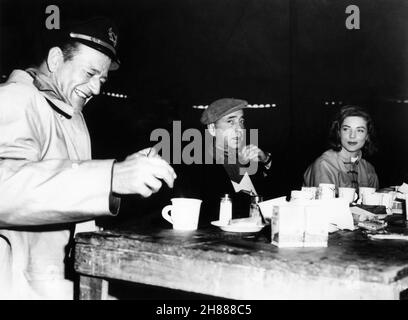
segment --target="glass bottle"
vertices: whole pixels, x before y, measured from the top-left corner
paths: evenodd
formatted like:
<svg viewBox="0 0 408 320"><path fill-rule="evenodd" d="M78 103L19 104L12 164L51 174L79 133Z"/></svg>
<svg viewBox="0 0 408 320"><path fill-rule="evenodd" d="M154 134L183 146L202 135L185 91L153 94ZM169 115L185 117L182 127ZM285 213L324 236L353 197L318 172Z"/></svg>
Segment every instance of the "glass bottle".
<svg viewBox="0 0 408 320"><path fill-rule="evenodd" d="M229 223L232 218L232 202L230 196L229 198L229 194L225 194L221 199L220 203L219 220L221 224L225 225L229 224Z"/></svg>
<svg viewBox="0 0 408 320"><path fill-rule="evenodd" d="M253 218L257 225L262 225L262 218L260 210L258 203L263 201L262 196L258 195L254 195L250 197L252 198L251 199L249 215L252 219Z"/></svg>

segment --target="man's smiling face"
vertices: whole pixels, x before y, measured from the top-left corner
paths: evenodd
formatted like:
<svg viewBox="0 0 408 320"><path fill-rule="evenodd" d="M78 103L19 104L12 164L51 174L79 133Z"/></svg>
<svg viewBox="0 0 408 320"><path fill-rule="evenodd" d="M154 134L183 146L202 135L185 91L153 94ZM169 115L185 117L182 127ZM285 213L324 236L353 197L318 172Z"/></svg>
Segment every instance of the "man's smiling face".
<svg viewBox="0 0 408 320"><path fill-rule="evenodd" d="M52 78L54 82L62 93L69 104L76 109L81 109L89 98L100 93L101 86L107 81L109 68L112 60L104 54L94 49L80 43L74 53L72 59L64 61L61 60L56 69L53 73Z"/></svg>

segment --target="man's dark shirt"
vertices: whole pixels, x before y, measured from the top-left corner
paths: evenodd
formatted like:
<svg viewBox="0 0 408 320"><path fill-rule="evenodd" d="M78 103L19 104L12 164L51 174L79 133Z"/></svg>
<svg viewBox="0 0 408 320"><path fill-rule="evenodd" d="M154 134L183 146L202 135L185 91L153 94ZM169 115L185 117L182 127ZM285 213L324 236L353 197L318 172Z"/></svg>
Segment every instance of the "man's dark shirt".
<svg viewBox="0 0 408 320"><path fill-rule="evenodd" d="M224 165L216 163L214 159L213 164L172 165L178 175L173 189L173 197L184 197L197 198L202 200L200 215L199 226L207 226L211 221L218 220L219 216L219 209L221 197L228 193L232 201L232 206L233 218L249 217L249 208L251 197L248 193L241 191L236 193L230 178ZM258 194L262 196L266 199L269 195L268 178L264 176L266 170L261 162L259 163L257 172L249 176Z"/></svg>

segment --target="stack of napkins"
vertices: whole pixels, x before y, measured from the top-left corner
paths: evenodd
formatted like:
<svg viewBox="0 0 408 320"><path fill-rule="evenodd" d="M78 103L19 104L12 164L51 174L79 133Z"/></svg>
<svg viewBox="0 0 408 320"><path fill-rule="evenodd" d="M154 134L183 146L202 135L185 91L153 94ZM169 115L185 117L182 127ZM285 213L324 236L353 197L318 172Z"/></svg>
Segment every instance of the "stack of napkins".
<svg viewBox="0 0 408 320"><path fill-rule="evenodd" d="M385 214L377 214L364 209L358 206L352 206L350 209L351 211L356 224L363 221L369 221L374 220L383 219L387 216L386 212Z"/></svg>
<svg viewBox="0 0 408 320"><path fill-rule="evenodd" d="M399 187L398 187L397 191L404 194L408 194L408 184L404 183Z"/></svg>
<svg viewBox="0 0 408 320"><path fill-rule="evenodd" d="M300 202L287 202L284 196L279 198L270 200L259 203L263 217L270 217L271 221L271 243L279 247L327 247L329 227L334 226L338 229L343 229L354 230L353 218L347 200L339 198L320 200L307 200Z"/></svg>
<svg viewBox="0 0 408 320"><path fill-rule="evenodd" d="M401 186L397 187L397 189L396 198L401 200L405 200L407 199L408 191L408 184L404 183Z"/></svg>
<svg viewBox="0 0 408 320"><path fill-rule="evenodd" d="M283 197L275 198L270 200L259 202L258 204L261 210L263 216L265 220L270 222L271 218L272 218L273 210L274 206L277 206L282 205L288 203L286 200L286 196L281 196Z"/></svg>

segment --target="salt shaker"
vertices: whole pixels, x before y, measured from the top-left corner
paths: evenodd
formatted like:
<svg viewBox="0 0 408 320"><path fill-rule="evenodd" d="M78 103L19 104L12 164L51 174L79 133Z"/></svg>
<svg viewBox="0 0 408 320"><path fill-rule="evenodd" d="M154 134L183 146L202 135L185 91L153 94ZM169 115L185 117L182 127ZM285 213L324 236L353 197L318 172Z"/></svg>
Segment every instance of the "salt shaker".
<svg viewBox="0 0 408 320"><path fill-rule="evenodd" d="M262 196L258 195L253 195L252 197L251 195L251 200L249 216L255 220L258 225L261 225L262 223L262 217L260 211L260 209L258 203L263 201Z"/></svg>
<svg viewBox="0 0 408 320"><path fill-rule="evenodd" d="M221 223L227 225L230 221L232 218L232 204L231 199L228 194L225 194L223 198L222 196L220 203L219 220Z"/></svg>

